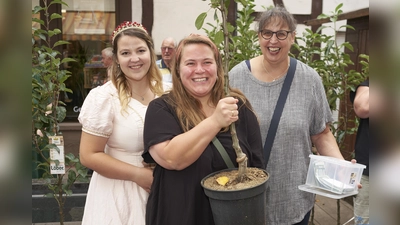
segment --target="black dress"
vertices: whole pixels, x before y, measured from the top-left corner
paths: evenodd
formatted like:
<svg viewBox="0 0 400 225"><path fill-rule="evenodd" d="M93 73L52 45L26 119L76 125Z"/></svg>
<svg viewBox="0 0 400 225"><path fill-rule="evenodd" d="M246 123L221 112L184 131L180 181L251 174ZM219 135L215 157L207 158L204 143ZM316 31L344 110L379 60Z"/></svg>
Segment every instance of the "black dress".
<svg viewBox="0 0 400 225"><path fill-rule="evenodd" d="M146 225L213 225L214 223L211 209L208 198L204 193L200 183L202 178L216 171L226 169L227 167L215 146L210 142L206 149L196 161L185 169L179 171L175 170L169 170L157 165L153 174L154 178L146 209ZM150 102L148 107L145 119L144 136L144 150L143 157L145 162L150 163L154 161L148 151L150 146L172 139L183 132L179 124L177 116L172 107L166 103L167 94ZM236 123L236 127L240 145L243 152L248 156L248 166L253 167L264 168L264 164L261 135L258 122L254 113L244 106L239 108L239 119ZM219 133L217 137L228 153L236 168L237 167L235 151L232 146L230 131L223 133Z"/></svg>

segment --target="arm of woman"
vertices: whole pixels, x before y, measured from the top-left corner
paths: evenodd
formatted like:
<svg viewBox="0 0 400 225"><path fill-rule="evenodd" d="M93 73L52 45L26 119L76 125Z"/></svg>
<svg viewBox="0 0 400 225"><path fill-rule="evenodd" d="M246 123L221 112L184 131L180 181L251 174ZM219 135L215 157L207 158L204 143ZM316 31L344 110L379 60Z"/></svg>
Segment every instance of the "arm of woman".
<svg viewBox="0 0 400 225"><path fill-rule="evenodd" d="M82 131L80 146L80 157L81 163L85 166L94 170L98 173L106 177L114 179L127 180L132 181L136 183L144 189L149 192L153 178L152 171L150 168L145 168L137 167L121 161L112 157L104 152L104 149L108 138L93 135L86 132Z"/></svg>
<svg viewBox="0 0 400 225"><path fill-rule="evenodd" d="M222 128L230 125L230 124L238 119L237 104L238 100L232 97L226 97L228 98L221 99L212 115L205 119L192 129L184 133L179 134L170 140L159 143L154 145L149 148L149 152L152 157L158 164L167 169L176 170L181 170L187 167L197 160L216 135ZM232 118L232 110L235 116Z"/></svg>
<svg viewBox="0 0 400 225"><path fill-rule="evenodd" d="M325 128L321 133L311 136L311 139L317 150L319 154L326 156L329 156L341 159L344 159L340 151L335 138L334 137L331 131L330 132L329 123L328 125L327 123Z"/></svg>
<svg viewBox="0 0 400 225"><path fill-rule="evenodd" d="M361 86L357 88L356 95L354 101L354 110L357 116L361 118L368 118L369 116L369 86Z"/></svg>

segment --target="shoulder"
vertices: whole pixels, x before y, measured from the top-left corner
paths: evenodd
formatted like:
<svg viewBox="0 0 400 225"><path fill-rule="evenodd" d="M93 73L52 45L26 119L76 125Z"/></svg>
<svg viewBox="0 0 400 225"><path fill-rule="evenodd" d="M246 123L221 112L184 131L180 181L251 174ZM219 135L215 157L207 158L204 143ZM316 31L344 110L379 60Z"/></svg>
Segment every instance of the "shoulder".
<svg viewBox="0 0 400 225"><path fill-rule="evenodd" d="M234 87L239 87L237 86L243 83L242 81L247 79L248 77L251 73L246 64L245 61L243 61L233 67L229 72L229 74L230 84Z"/></svg>
<svg viewBox="0 0 400 225"><path fill-rule="evenodd" d="M163 64L164 66L164 64L162 59L160 59L156 61L156 65L160 68L164 68Z"/></svg>
<svg viewBox="0 0 400 225"><path fill-rule="evenodd" d="M94 112L97 113L96 111L104 109L106 112L106 110L110 110L112 107L112 103L113 99L118 99L117 91L112 82L108 82L105 84L92 89L86 97L81 109L80 116L87 114L90 114Z"/></svg>
<svg viewBox="0 0 400 225"><path fill-rule="evenodd" d="M365 86L369 87L369 79L364 81L358 86Z"/></svg>
<svg viewBox="0 0 400 225"><path fill-rule="evenodd" d="M157 98L156 98L149 103L147 110L147 114L150 114L155 116L158 115L158 116L163 115L162 118L165 114L164 113L174 114L175 111L174 108L171 103L172 102L170 98L169 94L163 94L163 95Z"/></svg>
<svg viewBox="0 0 400 225"><path fill-rule="evenodd" d="M91 89L88 95L89 96L93 96L103 98L108 98L117 95L117 90L111 81L109 81L104 84L95 88Z"/></svg>
<svg viewBox="0 0 400 225"><path fill-rule="evenodd" d="M238 72L243 71L245 69L247 69L246 60L243 61L234 66L229 72L230 76L231 74L234 75Z"/></svg>
<svg viewBox="0 0 400 225"><path fill-rule="evenodd" d="M322 80L320 76L316 70L308 65L296 59L297 61L296 70L295 74L297 74L301 76L301 80L302 79L307 82L318 82L318 83L322 82Z"/></svg>
<svg viewBox="0 0 400 225"><path fill-rule="evenodd" d="M296 69L296 73L298 69L301 72L306 72L311 74L312 75L318 75L318 74L315 69L311 67L303 62L297 59L296 58L297 64Z"/></svg>
<svg viewBox="0 0 400 225"><path fill-rule="evenodd" d="M155 107L153 106L160 106L162 107L167 105L167 99L169 98L168 95L170 94L163 94L163 95L156 98L149 103L149 107L151 106Z"/></svg>
<svg viewBox="0 0 400 225"><path fill-rule="evenodd" d="M97 87L91 90L85 100L81 109L78 119L82 125L82 129L87 132L98 136L109 137L112 131L112 123L114 115L114 108L113 99L117 99L117 92L115 88L111 82L107 82L106 84Z"/></svg>

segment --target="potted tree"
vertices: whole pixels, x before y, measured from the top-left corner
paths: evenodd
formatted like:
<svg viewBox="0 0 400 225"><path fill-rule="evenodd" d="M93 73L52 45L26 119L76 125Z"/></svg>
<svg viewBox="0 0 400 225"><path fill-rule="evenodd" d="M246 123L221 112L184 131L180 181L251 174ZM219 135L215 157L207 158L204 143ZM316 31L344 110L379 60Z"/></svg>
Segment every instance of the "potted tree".
<svg viewBox="0 0 400 225"><path fill-rule="evenodd" d="M49 8L56 4L61 4L66 5L65 2L58 0L51 1L43 0L43 6L35 6L32 12L32 22L40 24L40 29L32 25L32 118L31 122L32 136L32 153L38 158L34 161L35 166L33 170L41 171L40 178L47 187L50 192L45 196L55 198L59 208L59 220L61 225L64 225L64 205L67 198L66 197L72 194L72 185L77 181L87 182L87 168L80 164L79 157L75 157L72 153L62 154L63 150L63 140L62 135L59 129L59 123L63 121L66 115L65 105L60 99L60 92L72 92L65 85L65 81L68 79L70 72L61 68L62 64L74 61L72 58L66 58L62 59L57 47L69 43L65 41L58 41L54 43L53 36L61 34L61 30L57 29L50 29L50 23L55 20L63 17L56 13L49 15ZM60 169L64 169L64 171L59 173L50 171ZM45 19L40 19L37 15L43 13ZM59 158L53 158L52 155L59 155Z"/></svg>

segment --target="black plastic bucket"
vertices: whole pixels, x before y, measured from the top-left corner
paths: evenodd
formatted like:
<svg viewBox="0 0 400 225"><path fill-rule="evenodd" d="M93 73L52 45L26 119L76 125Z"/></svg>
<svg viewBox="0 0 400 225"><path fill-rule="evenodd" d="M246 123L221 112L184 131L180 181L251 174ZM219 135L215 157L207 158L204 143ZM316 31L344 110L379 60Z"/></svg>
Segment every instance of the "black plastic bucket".
<svg viewBox="0 0 400 225"><path fill-rule="evenodd" d="M268 179L261 184L257 186L241 190L230 190L228 191L214 190L204 187L204 182L207 178L223 171L237 170L237 168L214 172L202 179L201 184L205 192L209 199L213 214L215 225L266 225L266 182ZM269 174L264 170L263 171L269 176Z"/></svg>

